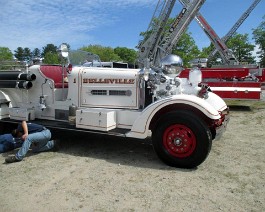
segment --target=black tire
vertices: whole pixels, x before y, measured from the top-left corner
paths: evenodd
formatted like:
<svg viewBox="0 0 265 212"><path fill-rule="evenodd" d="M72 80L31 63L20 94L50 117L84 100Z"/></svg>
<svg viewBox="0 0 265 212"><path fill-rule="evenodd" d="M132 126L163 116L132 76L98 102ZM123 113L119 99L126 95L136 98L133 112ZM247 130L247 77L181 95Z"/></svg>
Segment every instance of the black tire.
<svg viewBox="0 0 265 212"><path fill-rule="evenodd" d="M152 140L154 149L160 159L165 163L170 166L182 168L194 168L201 164L207 157L210 151L212 143L212 138L211 133L205 122L192 113L187 111L179 111L177 112L171 112L166 114L161 118L152 133Z"/></svg>

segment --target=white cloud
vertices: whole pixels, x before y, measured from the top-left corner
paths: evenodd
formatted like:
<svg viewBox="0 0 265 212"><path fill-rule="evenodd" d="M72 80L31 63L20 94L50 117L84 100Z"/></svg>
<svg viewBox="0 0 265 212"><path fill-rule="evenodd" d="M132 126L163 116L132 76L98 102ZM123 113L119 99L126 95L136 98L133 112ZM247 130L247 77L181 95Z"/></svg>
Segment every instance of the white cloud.
<svg viewBox="0 0 265 212"><path fill-rule="evenodd" d="M60 0L54 0L50 1L46 0L22 0L24 1L15 0L1 1L0 26L1 37L0 35L0 46L4 46L10 48L12 51L19 47L39 48L49 43L52 43L58 45L62 42L66 42L71 44L71 46L78 48L80 43L92 43L95 38L89 36L89 32L95 28L107 26L115 23L119 19L118 14L114 14L113 11L117 11L117 8L122 9L127 9L130 7L140 7L153 5L155 1L149 0L100 0L96 1L92 0L70 0L66 1Z"/></svg>

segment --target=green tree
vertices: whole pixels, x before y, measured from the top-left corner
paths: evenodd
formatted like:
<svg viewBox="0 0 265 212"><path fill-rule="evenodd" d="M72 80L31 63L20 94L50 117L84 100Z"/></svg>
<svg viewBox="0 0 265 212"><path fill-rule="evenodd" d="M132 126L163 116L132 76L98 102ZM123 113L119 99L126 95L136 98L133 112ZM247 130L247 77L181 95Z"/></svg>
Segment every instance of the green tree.
<svg viewBox="0 0 265 212"><path fill-rule="evenodd" d="M56 53L51 52L47 52L44 56L44 58L43 63L46 64L60 64L60 60L58 54Z"/></svg>
<svg viewBox="0 0 265 212"><path fill-rule="evenodd" d="M255 59L252 55L252 53L254 49L255 46L250 43L249 41L248 34L240 34L236 33L228 40L227 44L228 48L232 50L235 56L238 60L240 62L246 62L250 64L251 64L255 63Z"/></svg>
<svg viewBox="0 0 265 212"><path fill-rule="evenodd" d="M18 61L23 61L24 60L23 55L24 51L22 47L18 47L15 51L15 54L14 55Z"/></svg>
<svg viewBox="0 0 265 212"><path fill-rule="evenodd" d="M212 43L207 47L203 47L200 53L199 57L204 58L208 58L209 54L214 50L214 45Z"/></svg>
<svg viewBox="0 0 265 212"><path fill-rule="evenodd" d="M125 47L117 47L115 48L114 49L114 53L118 55L121 59L122 61L127 63L134 64L137 58L137 53L134 49L130 49Z"/></svg>
<svg viewBox="0 0 265 212"><path fill-rule="evenodd" d="M43 46L42 56L45 56L48 52L51 53L57 54L57 46L56 46L53 44L47 44L44 48Z"/></svg>
<svg viewBox="0 0 265 212"><path fill-rule="evenodd" d="M13 55L10 49L6 47L0 47L0 61L4 61L11 60L13 59Z"/></svg>
<svg viewBox="0 0 265 212"><path fill-rule="evenodd" d="M210 54L215 48L216 47L212 44L214 43L212 43L207 47L202 48L202 50L199 57L202 58L208 58ZM219 52L217 52L209 61L208 59L207 66L207 67L211 67L213 65L220 65L221 61L217 60L222 57L220 56Z"/></svg>
<svg viewBox="0 0 265 212"><path fill-rule="evenodd" d="M35 48L32 53L32 56L35 58L39 58L41 55L40 49L36 48Z"/></svg>
<svg viewBox="0 0 265 212"><path fill-rule="evenodd" d="M265 16L263 16L263 20L260 24L256 29L253 29L253 37L255 41L256 44L259 45L259 51L257 52L259 55L260 61L260 65L261 67L265 67Z"/></svg>
<svg viewBox="0 0 265 212"><path fill-rule="evenodd" d="M29 61L30 59L31 61L32 55L31 50L30 49L26 47L26 48L23 49L23 60Z"/></svg>
<svg viewBox="0 0 265 212"><path fill-rule="evenodd" d="M189 61L195 58L201 57L200 56L201 52L200 51L194 40L191 36L191 33L186 31L181 36L178 42L174 48L173 49L172 53L177 55L181 57L183 61L184 66L187 67L189 66Z"/></svg>
<svg viewBox="0 0 265 212"><path fill-rule="evenodd" d="M101 61L103 62L114 61L121 61L122 59L115 53L113 48L109 47L104 47L100 45L88 45L90 46L83 47L79 50L81 50L85 51L90 52L99 56Z"/></svg>

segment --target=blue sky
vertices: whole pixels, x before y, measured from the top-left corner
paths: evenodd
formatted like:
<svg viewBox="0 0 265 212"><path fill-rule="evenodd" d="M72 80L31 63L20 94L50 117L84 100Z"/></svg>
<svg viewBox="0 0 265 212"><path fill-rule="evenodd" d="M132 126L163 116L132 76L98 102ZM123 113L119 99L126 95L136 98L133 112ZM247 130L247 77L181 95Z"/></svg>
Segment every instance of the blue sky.
<svg viewBox="0 0 265 212"><path fill-rule="evenodd" d="M72 49L77 49L83 46L98 44L102 46L135 48L140 39L139 33L146 30L150 21L158 1L156 0L21 0L0 0L1 9L0 18L0 47L7 47L13 51L18 47L28 47L32 50L35 48L41 48L51 43L57 46L64 42L69 43ZM206 0L200 11L220 37L224 36L242 14L251 4L254 0ZM249 33L251 39L252 29L257 27L261 23L263 15L265 15L265 0L262 0L246 20L239 28L238 33ZM211 43L204 33L195 21L191 22L189 29L199 48L208 46ZM173 17L182 9L181 4L177 1L175 7Z"/></svg>

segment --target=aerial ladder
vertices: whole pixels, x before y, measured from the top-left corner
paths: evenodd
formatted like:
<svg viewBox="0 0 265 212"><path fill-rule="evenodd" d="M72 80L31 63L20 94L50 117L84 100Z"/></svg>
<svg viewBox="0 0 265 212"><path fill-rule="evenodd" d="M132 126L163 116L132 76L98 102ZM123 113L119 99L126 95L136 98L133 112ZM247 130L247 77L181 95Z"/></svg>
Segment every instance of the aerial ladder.
<svg viewBox="0 0 265 212"><path fill-rule="evenodd" d="M217 52L219 52L224 64L228 66L222 66L202 69L202 82L204 82L211 87L211 90L223 98L227 99L240 100L260 100L262 97L261 93L262 85L264 85L265 75L265 70L257 67L258 66L234 66L238 64L238 62L228 48L225 43L234 33L260 1L261 0L255 0L249 8L241 17L227 34L221 40L215 32L198 11L197 15L195 17L196 20L210 39L216 48L212 56ZM180 77L187 78L190 70L187 69L181 72ZM179 0L184 6L188 5L192 0Z"/></svg>
<svg viewBox="0 0 265 212"><path fill-rule="evenodd" d="M139 63L140 67L155 67L159 66L160 60L167 55L171 53L173 48L179 40L180 37L187 28L187 27L193 19L198 11L205 1L206 0L195 0L191 2L188 6L183 8L179 14L169 28L167 31L167 24L168 19L176 1L174 0L159 0L154 14L148 27L147 34L148 38L144 39L138 46L139 50ZM158 16L155 15L158 14Z"/></svg>
<svg viewBox="0 0 265 212"><path fill-rule="evenodd" d="M169 17L175 4L176 0L159 0L152 18L150 22L143 41L141 41L138 45L139 52L138 53L138 58L139 66L142 67L150 67L150 62L153 61L155 52L158 47L159 40L160 40L163 33Z"/></svg>
<svg viewBox="0 0 265 212"><path fill-rule="evenodd" d="M225 43L228 41L241 25L246 19L253 10L261 0L254 0L254 1L250 6L242 15L238 20L228 32L225 36L220 39ZM209 60L211 60L218 51L218 49L216 48L209 54L208 59Z"/></svg>
<svg viewBox="0 0 265 212"><path fill-rule="evenodd" d="M200 12L197 12L195 19L200 26L204 31L215 47L217 52L219 52L221 57L224 64L231 65L237 65L238 63L238 61L231 50L227 47L224 41L218 36L214 30L202 15ZM187 7L193 1L187 0L179 0L181 4L185 7Z"/></svg>

